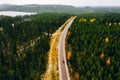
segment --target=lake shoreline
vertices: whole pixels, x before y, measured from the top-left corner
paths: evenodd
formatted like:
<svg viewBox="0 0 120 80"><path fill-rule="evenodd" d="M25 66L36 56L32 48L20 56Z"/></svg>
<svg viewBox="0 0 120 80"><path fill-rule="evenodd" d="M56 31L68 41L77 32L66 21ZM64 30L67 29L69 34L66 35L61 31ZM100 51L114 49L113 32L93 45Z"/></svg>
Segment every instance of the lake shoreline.
<svg viewBox="0 0 120 80"><path fill-rule="evenodd" d="M19 16L32 15L33 15L38 13L26 12L14 11L0 11L0 16L3 16L1 15L5 16L9 16L14 17Z"/></svg>

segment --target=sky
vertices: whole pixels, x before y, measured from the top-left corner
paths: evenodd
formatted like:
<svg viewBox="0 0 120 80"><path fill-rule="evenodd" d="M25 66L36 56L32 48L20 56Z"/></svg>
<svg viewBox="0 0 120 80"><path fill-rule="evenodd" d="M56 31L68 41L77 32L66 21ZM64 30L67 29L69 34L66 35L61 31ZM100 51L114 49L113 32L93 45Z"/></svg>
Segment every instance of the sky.
<svg viewBox="0 0 120 80"><path fill-rule="evenodd" d="M72 5L77 7L84 6L120 6L120 0L0 0L0 4L16 4L20 5L25 4L55 4L68 5Z"/></svg>

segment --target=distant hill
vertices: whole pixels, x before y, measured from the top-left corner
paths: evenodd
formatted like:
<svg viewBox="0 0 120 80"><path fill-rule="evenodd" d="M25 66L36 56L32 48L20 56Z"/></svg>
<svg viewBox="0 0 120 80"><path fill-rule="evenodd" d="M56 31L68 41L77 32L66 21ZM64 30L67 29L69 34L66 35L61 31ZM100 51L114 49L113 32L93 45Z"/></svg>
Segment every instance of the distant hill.
<svg viewBox="0 0 120 80"><path fill-rule="evenodd" d="M104 13L102 12L106 13L109 12L120 13L120 7L88 7L90 6L84 7L76 7L68 5L40 5L36 4L22 5L15 5L7 4L4 4L0 5L0 11L15 11L30 12L44 13L47 12L54 12L63 13L61 12L74 14L87 13Z"/></svg>

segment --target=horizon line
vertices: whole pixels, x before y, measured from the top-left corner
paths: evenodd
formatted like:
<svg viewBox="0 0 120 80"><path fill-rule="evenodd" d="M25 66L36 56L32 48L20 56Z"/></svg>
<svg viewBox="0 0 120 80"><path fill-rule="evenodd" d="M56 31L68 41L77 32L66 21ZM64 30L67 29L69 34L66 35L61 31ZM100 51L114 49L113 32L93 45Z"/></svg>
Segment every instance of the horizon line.
<svg viewBox="0 0 120 80"><path fill-rule="evenodd" d="M38 3L34 4L28 4L30 3L26 4L20 4L8 3L0 3L0 5L20 5L18 6L27 5L54 5L67 6L80 7L120 7L120 5L103 5L105 6L97 5L99 6L93 5L88 5L82 6L78 6L67 4L36 4Z"/></svg>

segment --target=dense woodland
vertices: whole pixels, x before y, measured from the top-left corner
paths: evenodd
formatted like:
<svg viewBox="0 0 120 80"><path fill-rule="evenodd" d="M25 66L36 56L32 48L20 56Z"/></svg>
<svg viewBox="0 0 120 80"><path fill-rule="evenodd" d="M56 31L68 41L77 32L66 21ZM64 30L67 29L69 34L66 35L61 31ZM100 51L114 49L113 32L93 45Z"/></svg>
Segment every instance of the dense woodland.
<svg viewBox="0 0 120 80"><path fill-rule="evenodd" d="M44 13L48 12L63 13L76 14L91 13L107 13L111 12L120 13L120 7L118 6L114 7L116 6L105 6L107 7L104 6L99 7L101 6L95 6L97 7L93 6L95 7L91 6L77 7L70 5L48 5L50 4L46 5L33 4L21 5L17 5L13 4L15 5L11 4L1 4L0 7L0 11L14 11L27 12Z"/></svg>
<svg viewBox="0 0 120 80"><path fill-rule="evenodd" d="M20 16L13 17L3 16L0 17L0 80L40 80L41 75L43 74L46 68L47 58L47 53L49 49L49 42L51 34L61 26L61 25L71 16L67 14L53 13L43 13L45 14L40 14L28 16L27 15L25 16L20 17Z"/></svg>
<svg viewBox="0 0 120 80"><path fill-rule="evenodd" d="M114 13L109 13L105 14L83 14L78 16L73 23L69 30L69 35L67 40L69 45L70 45L69 49L71 52L71 57L68 61L68 63L70 63L72 70L71 69L71 74L74 78L72 79L86 80L120 80L120 14Z"/></svg>

